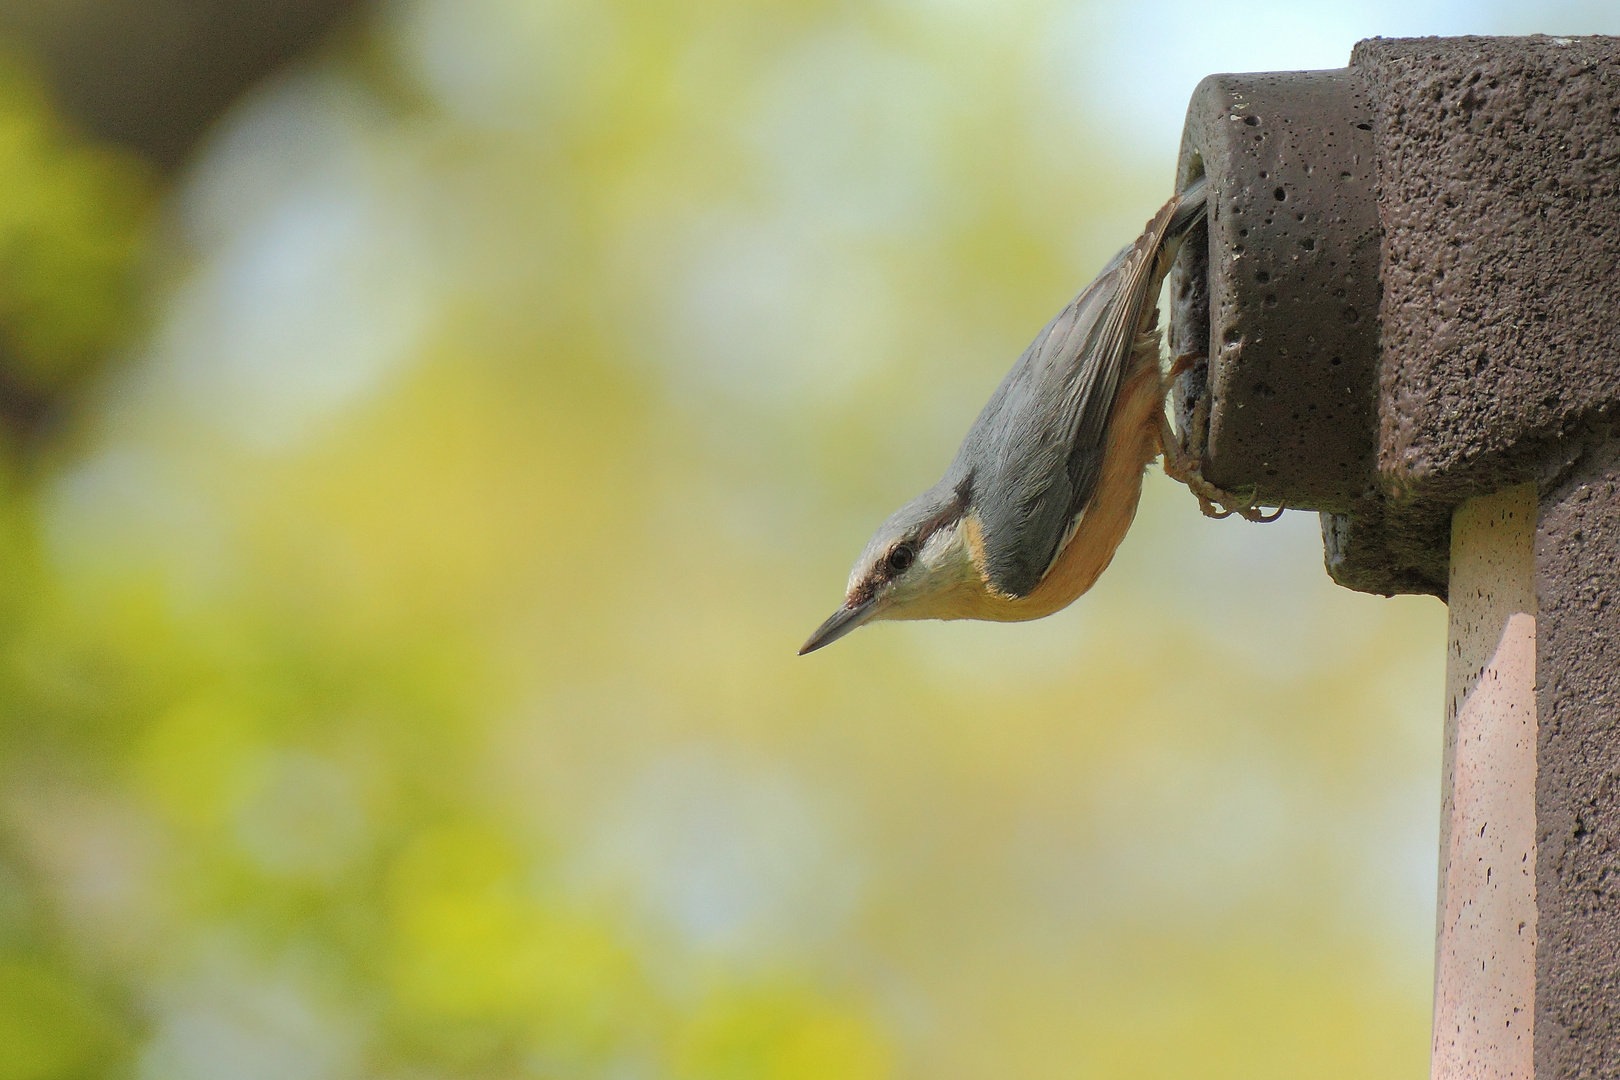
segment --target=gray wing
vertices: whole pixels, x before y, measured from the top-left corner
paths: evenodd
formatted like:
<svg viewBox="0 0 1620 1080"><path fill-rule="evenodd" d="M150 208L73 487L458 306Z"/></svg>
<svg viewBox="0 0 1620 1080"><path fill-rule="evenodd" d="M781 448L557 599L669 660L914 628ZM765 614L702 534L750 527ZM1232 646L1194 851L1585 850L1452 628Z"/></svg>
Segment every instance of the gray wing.
<svg viewBox="0 0 1620 1080"><path fill-rule="evenodd" d="M1179 233L1195 222L1204 197L1201 185L1166 204L1134 243L1121 250L1096 279L1044 328L1013 367L970 430L951 472L972 475L973 502L983 525L988 573L992 584L1004 592L1019 597L1032 592L1055 557L1073 519L1084 510L1096 489L1107 444L1109 419L1146 308L1160 279L1158 254L1173 226Z"/></svg>

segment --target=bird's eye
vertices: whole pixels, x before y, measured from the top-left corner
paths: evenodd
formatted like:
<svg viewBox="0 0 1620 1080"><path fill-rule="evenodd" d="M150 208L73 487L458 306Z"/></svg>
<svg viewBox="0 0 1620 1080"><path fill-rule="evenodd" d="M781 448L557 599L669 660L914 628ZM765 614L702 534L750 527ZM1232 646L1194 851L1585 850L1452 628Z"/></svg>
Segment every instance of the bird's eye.
<svg viewBox="0 0 1620 1080"><path fill-rule="evenodd" d="M901 573L911 566L915 559L915 552L911 545L905 543L898 545L889 552L886 561L888 569L894 573Z"/></svg>

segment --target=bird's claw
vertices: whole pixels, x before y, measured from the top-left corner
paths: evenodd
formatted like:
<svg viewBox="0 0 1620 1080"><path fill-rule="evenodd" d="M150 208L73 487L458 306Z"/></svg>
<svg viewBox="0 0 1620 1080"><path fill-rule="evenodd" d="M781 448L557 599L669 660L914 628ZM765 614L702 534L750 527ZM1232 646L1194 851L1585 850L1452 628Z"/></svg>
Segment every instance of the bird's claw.
<svg viewBox="0 0 1620 1080"><path fill-rule="evenodd" d="M1175 357L1165 375L1165 379L1167 391L1176 378L1190 370L1198 363L1207 359L1206 355L1201 353L1184 353Z"/></svg>
<svg viewBox="0 0 1620 1080"><path fill-rule="evenodd" d="M1268 514L1256 505L1257 488L1252 489L1246 497L1229 492L1211 483L1204 478L1197 463L1174 450L1166 449L1163 459L1163 466L1166 473L1189 488L1198 500L1202 513L1209 518L1222 519L1235 515L1256 523L1271 523L1279 518L1287 507L1279 506Z"/></svg>
<svg viewBox="0 0 1620 1080"><path fill-rule="evenodd" d="M1186 448L1179 434L1172 427L1165 410L1161 408L1159 418L1163 468L1167 475L1187 486L1198 500L1202 514L1219 520L1236 515L1256 524L1276 521L1287 507L1280 505L1268 515L1257 506L1258 485L1245 497L1227 491L1205 480L1201 468L1202 451ZM1187 371L1204 358L1202 354L1182 354L1173 361L1165 379L1167 392L1176 377ZM1202 430L1208 406L1207 399L1196 404L1192 427L1196 430Z"/></svg>

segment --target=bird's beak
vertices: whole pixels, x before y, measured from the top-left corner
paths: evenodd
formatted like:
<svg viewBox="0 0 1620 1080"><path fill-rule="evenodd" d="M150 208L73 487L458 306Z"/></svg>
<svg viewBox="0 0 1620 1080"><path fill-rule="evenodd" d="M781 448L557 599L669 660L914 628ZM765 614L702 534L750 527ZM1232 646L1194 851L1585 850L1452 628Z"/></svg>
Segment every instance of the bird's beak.
<svg viewBox="0 0 1620 1080"><path fill-rule="evenodd" d="M876 614L878 607L875 597L853 605L847 605L839 609L820 626L798 652L801 656L821 648L837 640L867 622Z"/></svg>

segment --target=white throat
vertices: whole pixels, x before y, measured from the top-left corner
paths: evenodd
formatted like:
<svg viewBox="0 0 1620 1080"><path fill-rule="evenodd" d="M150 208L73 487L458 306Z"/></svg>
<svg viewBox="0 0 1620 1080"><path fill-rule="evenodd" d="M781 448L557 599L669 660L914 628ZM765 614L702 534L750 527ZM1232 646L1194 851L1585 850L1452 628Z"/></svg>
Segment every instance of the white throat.
<svg viewBox="0 0 1620 1080"><path fill-rule="evenodd" d="M924 543L913 566L890 585L877 618L899 620L967 617L958 613L969 596L981 596L984 589L982 576L974 561L964 520L932 533Z"/></svg>

